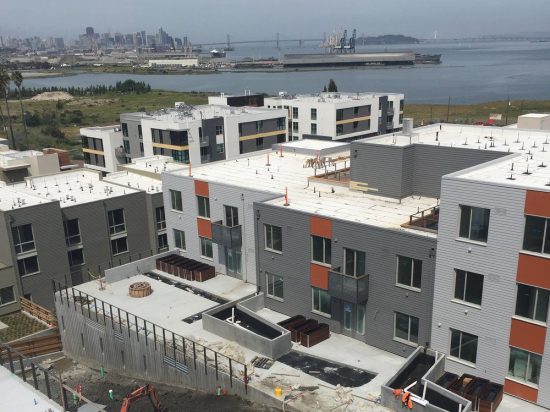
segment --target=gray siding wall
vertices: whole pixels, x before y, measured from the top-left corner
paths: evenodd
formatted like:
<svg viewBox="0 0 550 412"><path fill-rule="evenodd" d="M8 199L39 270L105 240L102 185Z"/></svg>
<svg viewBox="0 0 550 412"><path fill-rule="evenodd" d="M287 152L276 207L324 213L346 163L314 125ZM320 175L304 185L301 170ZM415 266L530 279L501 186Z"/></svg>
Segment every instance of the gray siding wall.
<svg viewBox="0 0 550 412"><path fill-rule="evenodd" d="M413 194L432 197L440 197L441 178L445 175L508 155L508 153L485 150L471 149L466 149L462 147L449 147L415 144L404 146L392 146L366 142L352 143L351 150L351 180L368 183L369 188L378 189L374 194L398 198L406 197Z"/></svg>
<svg viewBox="0 0 550 412"><path fill-rule="evenodd" d="M173 229L185 231L186 249L183 256L215 266L217 273L227 274L225 259L224 247L213 244L213 260L202 258L197 226L198 209L194 186L194 179L200 179L200 169L196 169L196 176L191 177L165 173L163 177L164 199L170 250L175 248ZM238 215L241 226L243 243L241 248L243 279L247 282L256 283L256 269L254 228L255 220L254 216L253 203L272 198L274 194L217 183L209 182L209 190L211 221L225 220L223 205L238 207ZM182 191L183 212L171 211L170 189Z"/></svg>
<svg viewBox="0 0 550 412"><path fill-rule="evenodd" d="M126 123L128 127L128 137L123 137L123 139L128 140L130 144L130 153L129 155L132 159L137 158L145 156L144 155L140 148L140 142L143 142L142 138L139 137L138 125L141 125L141 120L136 118L132 116L126 116L121 113L120 118L121 123Z"/></svg>
<svg viewBox="0 0 550 412"><path fill-rule="evenodd" d="M274 136L270 136L262 138L263 144L261 147L256 146L256 140L252 139L243 141L240 142L241 154L249 153L267 149L271 149L274 144L278 143L278 138L279 134ZM280 136L284 136L283 142L286 141L286 136L284 131L282 131Z"/></svg>
<svg viewBox="0 0 550 412"><path fill-rule="evenodd" d="M61 210L58 202L50 202L33 206L16 209L4 213L5 224L9 238L9 242L6 246L10 254L20 285L20 295L31 293L33 301L47 308L52 308L53 302L51 279L61 282L65 282L65 277L69 275L69 267L66 249ZM40 273L20 278L17 268L17 262L11 228L25 224L32 224L36 251L38 258Z"/></svg>
<svg viewBox="0 0 550 412"><path fill-rule="evenodd" d="M457 374L471 373L502 384L508 368L509 352L509 336L511 320L515 309L518 253L521 248L524 228L524 217L525 191L518 189L473 182L462 181L456 178L448 177L443 179L439 225L432 333L432 348L449 355L451 327L478 336L477 365L473 368L447 357L446 369ZM491 209L488 242L484 245L458 240L459 208L460 204ZM471 307L454 301L455 268L485 275L481 308Z"/></svg>
<svg viewBox="0 0 550 412"><path fill-rule="evenodd" d="M367 183L369 188L374 191L371 193L397 198L402 197L403 191L403 176L405 172L403 170L403 152L402 148L384 145L367 144L359 142L351 142L351 180L360 182Z"/></svg>
<svg viewBox="0 0 550 412"><path fill-rule="evenodd" d="M260 239L257 254L259 261L259 274L258 283L262 291L266 292L266 271L284 277L284 302L265 296L265 306L290 316L300 314L329 324L331 331L348 335L372 345L403 356L408 356L415 348L394 340L394 312L399 312L420 318L419 344L424 344L431 341L430 334L435 262L429 255L436 242L434 238L421 233L417 236L408 232L389 230L333 219L332 267L343 266L344 253L343 248L350 248L366 252L366 273L370 275L366 317L366 334L362 335L345 330L341 324L343 311L343 302L333 300L332 319L312 313L312 297L310 279L311 245L309 218L308 214L290 209L263 204L256 204L255 208L260 214L255 228ZM421 292L396 286L397 254L423 260ZM282 227L283 245L283 253L280 254L264 250L264 224L271 224ZM354 304L352 325L356 324Z"/></svg>
<svg viewBox="0 0 550 412"><path fill-rule="evenodd" d="M202 134L209 137L209 145L210 161L213 162L214 161L225 160L225 149L223 153L217 153L216 134L216 126L224 126L224 117L218 117L216 118L206 119L202 121ZM225 129L224 134L225 136Z"/></svg>

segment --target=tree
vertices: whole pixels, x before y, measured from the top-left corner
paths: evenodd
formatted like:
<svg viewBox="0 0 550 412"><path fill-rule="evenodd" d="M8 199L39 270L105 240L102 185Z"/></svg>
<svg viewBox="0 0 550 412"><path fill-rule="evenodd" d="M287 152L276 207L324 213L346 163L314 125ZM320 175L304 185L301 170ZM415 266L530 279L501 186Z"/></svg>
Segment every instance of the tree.
<svg viewBox="0 0 550 412"><path fill-rule="evenodd" d="M20 106L21 113L22 117L22 121L24 128L25 138L29 137L28 136L27 127L23 105L22 100L21 86L23 81L23 76L21 72L19 71L14 71L11 76L11 79L14 83L17 89Z"/></svg>
<svg viewBox="0 0 550 412"><path fill-rule="evenodd" d="M11 137L8 135L9 147L15 151L15 142L12 124L12 121L9 109L8 98L8 94L10 82L10 77L4 69L0 69L0 93L3 97L5 101L9 126Z"/></svg>
<svg viewBox="0 0 550 412"><path fill-rule="evenodd" d="M337 86L334 80L332 79L330 79L328 85L328 92L338 92Z"/></svg>
<svg viewBox="0 0 550 412"><path fill-rule="evenodd" d="M324 85L323 92L327 93L325 92L327 92L327 87L328 86Z"/></svg>

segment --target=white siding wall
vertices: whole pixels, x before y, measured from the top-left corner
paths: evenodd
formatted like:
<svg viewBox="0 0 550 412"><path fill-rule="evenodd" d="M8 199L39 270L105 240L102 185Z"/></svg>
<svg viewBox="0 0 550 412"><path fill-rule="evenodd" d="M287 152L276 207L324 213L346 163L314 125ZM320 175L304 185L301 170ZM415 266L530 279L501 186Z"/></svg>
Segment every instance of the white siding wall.
<svg viewBox="0 0 550 412"><path fill-rule="evenodd" d="M518 252L521 248L524 228L524 216L525 190L484 184L480 182L466 182L451 177L443 178L441 200L434 295L432 334L432 347L436 350L449 354L450 342L450 327L479 336L476 368L448 359L446 365L448 370L457 373L471 373L502 384L507 371L509 356L509 336L511 321L515 309L516 293L516 279ZM460 204L491 209L488 239L486 246L458 240L459 208ZM454 295L454 269L461 269L484 275L483 295L481 309L452 302Z"/></svg>

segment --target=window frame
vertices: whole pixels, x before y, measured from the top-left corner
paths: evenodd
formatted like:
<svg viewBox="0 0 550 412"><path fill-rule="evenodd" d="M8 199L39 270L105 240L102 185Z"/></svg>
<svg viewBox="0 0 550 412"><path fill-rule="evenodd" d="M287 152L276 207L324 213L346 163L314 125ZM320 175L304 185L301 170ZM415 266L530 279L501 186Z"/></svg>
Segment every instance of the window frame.
<svg viewBox="0 0 550 412"><path fill-rule="evenodd" d="M366 273L366 252L358 250L344 247L344 258L343 269L344 267L343 274L356 278L364 276ZM347 265L348 261L348 253L353 253L353 273L348 273L348 269ZM363 254L363 262L362 273L358 273L358 258L357 259L358 254Z"/></svg>
<svg viewBox="0 0 550 412"><path fill-rule="evenodd" d="M165 230L166 228L166 219L165 210L164 206L160 206L155 208L155 216L156 230L158 231Z"/></svg>
<svg viewBox="0 0 550 412"><path fill-rule="evenodd" d="M311 123L311 129L310 131L312 135L317 135L317 123Z"/></svg>
<svg viewBox="0 0 550 412"><path fill-rule="evenodd" d="M212 240L204 237L199 236L200 242L199 240L200 246L200 248L201 258L209 260L213 260L213 255L214 257L213 250L213 245ZM203 252L209 252L209 248L212 255L210 256L209 256Z"/></svg>
<svg viewBox="0 0 550 412"><path fill-rule="evenodd" d="M107 214L108 214L108 220L109 232L110 236L114 236L126 233L126 226L125 213L124 208L119 208L117 209L109 210ZM115 221L115 217L117 212L121 211L122 223Z"/></svg>
<svg viewBox="0 0 550 412"><path fill-rule="evenodd" d="M229 227L234 227L239 226L239 218L238 207L236 207L228 205L223 205L224 211L224 221L226 226Z"/></svg>
<svg viewBox="0 0 550 412"><path fill-rule="evenodd" d="M542 359L543 357L539 354L522 349L516 347L510 346L510 352L509 357L508 368L506 374L506 378L528 385L538 387L540 382L542 365ZM527 354L527 360L525 366L525 373L524 377L512 375L510 371L511 367L512 359L513 352ZM531 362L533 357L538 357L538 367L537 382L533 382L530 380L528 380L528 372L533 370L533 366Z"/></svg>
<svg viewBox="0 0 550 412"><path fill-rule="evenodd" d="M185 252L186 248L185 232L181 230L173 228L174 243L175 247ZM183 241L183 242L180 241L184 240Z"/></svg>
<svg viewBox="0 0 550 412"><path fill-rule="evenodd" d="M170 198L171 210L174 211L179 212L183 212L182 194L181 191L176 190L172 189L169 189Z"/></svg>
<svg viewBox="0 0 550 412"><path fill-rule="evenodd" d="M548 321L548 311L550 304L550 290L529 285L525 284L517 283L516 301L516 305L514 311L514 317L516 317L529 322L535 322L538 324L542 324L546 325ZM531 316L526 316L522 314L518 314L518 306L519 302L520 288L529 288L535 291L534 302L533 300L532 304L530 299L528 310L533 312ZM537 314L539 310L538 306L541 293L547 293L546 304L546 308L542 312L546 318L543 320L537 319Z"/></svg>
<svg viewBox="0 0 550 412"><path fill-rule="evenodd" d="M0 288L0 307L3 306L15 303L17 302L15 290L14 286L8 286ZM7 290L11 288L11 292L12 300L8 301L4 301L3 295L3 291Z"/></svg>
<svg viewBox="0 0 550 412"><path fill-rule="evenodd" d="M167 235L166 233L160 233L162 234L157 234L157 248L159 253L165 251L169 249L169 247ZM161 239L163 239L163 241L161 244Z"/></svg>
<svg viewBox="0 0 550 412"><path fill-rule="evenodd" d="M485 276L481 274L460 269L454 269L455 275L455 283L454 287L453 300L456 302L473 306L477 307L481 307L483 302L483 291L485 280ZM467 299L468 286L469 282L468 281L470 277L475 277L477 276L481 277L481 287L480 289L481 293L480 298L480 302L478 303ZM464 273L464 285L462 285L462 297L457 297L457 293L458 291L457 286L459 279L459 272Z"/></svg>
<svg viewBox="0 0 550 412"><path fill-rule="evenodd" d="M482 244L487 244L488 240L490 221L490 213L492 209L475 206L464 205L460 204L459 207L459 238L465 240ZM480 239L472 238L472 223L474 219L474 211L476 210L487 211L487 224L486 235L484 239ZM462 233L463 227L462 220L465 208L469 209L468 236L466 236Z"/></svg>
<svg viewBox="0 0 550 412"><path fill-rule="evenodd" d="M317 119L317 108L311 108L310 111L310 116L312 121L316 121Z"/></svg>
<svg viewBox="0 0 550 412"><path fill-rule="evenodd" d="M449 358L465 363L469 365L476 365L477 361L477 355L479 343L479 336L475 335L456 329L450 328L450 339ZM464 334L475 338L476 345L475 346L475 360L473 361L466 359L462 358L462 350L464 345L463 340ZM453 347L452 348L453 341L453 333L458 332L460 336L458 348L458 356L452 355Z"/></svg>
<svg viewBox="0 0 550 412"><path fill-rule="evenodd" d="M18 268L18 272L21 278L38 274L40 273L40 265L37 253L33 255L27 256L19 258L17 261ZM20 266L20 262L24 262L28 260L29 259L36 259L36 266L37 270L33 272L26 273L26 267L25 269L25 273L23 274L21 273Z"/></svg>
<svg viewBox="0 0 550 412"><path fill-rule="evenodd" d="M266 280L266 296L272 299L284 302L284 279L281 275L277 275L267 271L265 272ZM278 296L276 293L278 289L276 287L276 282L280 282L280 288L281 296Z"/></svg>
<svg viewBox="0 0 550 412"><path fill-rule="evenodd" d="M211 216L210 207L209 197L204 196L196 195L197 203L197 214L198 216L206 219L210 219Z"/></svg>
<svg viewBox="0 0 550 412"><path fill-rule="evenodd" d="M397 255L396 260L396 286L405 288L410 289L416 291L422 291L422 282L423 262L421 259L417 259L407 256L401 255ZM410 259L411 261L410 284L401 283L399 278L400 276L400 259ZM417 267L418 261L420 264L420 269L418 286L415 285L415 274Z"/></svg>
<svg viewBox="0 0 550 412"><path fill-rule="evenodd" d="M116 256L124 254L129 252L128 241L127 236L120 236L122 237L111 238L111 250L112 256ZM124 240L126 248L124 251L118 249L118 243L122 241L123 240ZM117 245L116 250L115 249L114 245Z"/></svg>
<svg viewBox="0 0 550 412"><path fill-rule="evenodd" d="M400 312L395 311L394 314L394 334L393 339L400 342L413 346L419 346L420 334L420 319L417 317ZM397 331L398 319L399 315L407 318L407 338L397 336ZM411 340L412 328L413 324L413 320L416 320L416 337L417 341Z"/></svg>
<svg viewBox="0 0 550 412"><path fill-rule="evenodd" d="M365 335L365 331L366 327L365 328L366 318L366 304L356 304L356 327L355 332L361 335ZM362 317L359 316L360 311L362 311Z"/></svg>
<svg viewBox="0 0 550 412"><path fill-rule="evenodd" d="M330 295L326 290L312 286L311 288L312 292L312 312L323 316L331 318L332 305ZM323 312L322 309L327 309L322 307L323 300L321 299L321 295L326 295L328 295L328 310L331 312ZM318 307L316 310L315 305L317 299L318 303ZM325 303L326 301L326 296L325 297Z"/></svg>
<svg viewBox="0 0 550 412"><path fill-rule="evenodd" d="M29 224L24 224L12 227L12 234L14 247L16 255L24 254L36 251L36 244L33 227L31 223L27 223ZM20 228L26 227L30 227L30 233L33 240L21 241L21 234L22 232ZM30 245L32 244L31 248L25 250L22 245Z"/></svg>
<svg viewBox="0 0 550 412"><path fill-rule="evenodd" d="M283 250L282 227L274 225L264 223L264 249L268 251L277 253L282 254ZM274 228L279 229L280 237L279 244L280 242L280 249L276 249L274 239ZM272 242L267 242L269 238ZM270 229L268 233L268 228ZM268 235L269 232L269 237Z"/></svg>
<svg viewBox="0 0 550 412"><path fill-rule="evenodd" d="M550 253L550 218L542 216L532 215L525 215L524 235L522 245L522 250L529 252L548 256ZM540 250L533 250L533 248L526 248L526 239L527 237L528 219L540 219L544 220L544 226L542 231L542 235L540 241Z"/></svg>
<svg viewBox="0 0 550 412"><path fill-rule="evenodd" d="M66 246L68 247L82 244L81 234L80 229L79 220L80 219L77 218L73 219L68 219L63 221L64 231ZM76 226L78 230L78 234L69 234L69 230L68 223L76 221ZM78 241L75 241L71 239L75 239L78 238Z"/></svg>
<svg viewBox="0 0 550 412"><path fill-rule="evenodd" d="M311 235L311 262L317 264L327 266L331 266L332 258L332 239L322 237L322 236ZM314 249L315 245L315 238L322 239L322 250L323 260L319 261L315 259L315 253ZM330 249L327 256L327 243ZM327 258L328 255L328 260Z"/></svg>
<svg viewBox="0 0 550 412"><path fill-rule="evenodd" d="M74 248L67 251L67 256L69 264L69 267L72 268L79 267L85 265L85 258L83 250L83 248ZM82 262L80 263L74 264L72 256L75 252L80 252L82 256Z"/></svg>

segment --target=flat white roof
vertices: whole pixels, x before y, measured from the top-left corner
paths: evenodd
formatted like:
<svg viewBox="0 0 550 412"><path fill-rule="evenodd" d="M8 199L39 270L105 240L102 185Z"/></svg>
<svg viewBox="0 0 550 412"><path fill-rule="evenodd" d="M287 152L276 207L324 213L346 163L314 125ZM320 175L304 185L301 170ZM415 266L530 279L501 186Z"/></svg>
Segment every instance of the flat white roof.
<svg viewBox="0 0 550 412"><path fill-rule="evenodd" d="M32 411L41 412L45 411L60 412L64 410L61 406L37 390L34 389L30 384L26 383L16 375L11 373L8 369L0 365L0 386L3 394L1 402L1 410L8 411L30 412Z"/></svg>
<svg viewBox="0 0 550 412"><path fill-rule="evenodd" d="M519 117L528 118L526 117L535 118L542 118L549 117L550 115L550 114L533 113L530 113L519 116Z"/></svg>
<svg viewBox="0 0 550 412"><path fill-rule="evenodd" d="M550 131L530 130L526 129L444 124L437 124L414 129L411 137L398 133L360 140L368 144L380 144L392 146L406 146L410 144L420 144L492 151L511 154L498 160L471 168L462 173L458 172L453 175L463 178L506 185L537 189L550 192Z"/></svg>
<svg viewBox="0 0 550 412"><path fill-rule="evenodd" d="M41 203L47 201L59 201L61 207L69 207L79 204L91 202L138 192L139 191L130 187L125 187L102 180L100 174L86 169L79 169L79 170L43 176L29 178L24 182L11 185L10 189L21 195L29 195L41 199L35 202ZM22 207L30 205L28 204L19 206Z"/></svg>
<svg viewBox="0 0 550 412"><path fill-rule="evenodd" d="M32 206L53 201L53 199L48 199L41 197L37 195L33 195L16 189L12 186L4 186L0 185L0 210L7 211L17 209L24 207Z"/></svg>
<svg viewBox="0 0 550 412"><path fill-rule="evenodd" d="M133 171L137 173L144 172L155 174L158 174L160 180L162 172L183 169L187 169L189 165L175 162L171 157L167 156L156 155L152 156L144 157L133 159L132 163L121 165L124 170Z"/></svg>
<svg viewBox="0 0 550 412"><path fill-rule="evenodd" d="M363 192L350 190L346 183L342 186L330 181L308 180L316 174L314 169L306 166L306 162L315 157L306 155L286 153L282 158L275 152L271 152L267 166L267 153L245 157L229 161L211 163L193 169L193 178L213 182L247 188L252 188L274 194L274 199L265 203L284 207L284 191L288 189L289 208L323 216L382 227L402 230L424 236L435 236L435 234L400 227L409 220L410 215L437 205L439 201L435 198L412 196L400 200L367 194ZM334 162L327 166L328 171L334 171L334 163L339 170L349 167L349 151L330 155ZM187 177L187 172L177 171L169 173ZM317 176L325 172L324 168L317 170Z"/></svg>
<svg viewBox="0 0 550 412"><path fill-rule="evenodd" d="M165 108L152 113L147 113L148 119L165 121L180 122L193 121L213 118L218 117L231 117L254 114L268 114L274 117L286 117L287 113L281 109L279 110L260 107L232 107L227 105L207 104L209 105L188 106L183 104L172 108Z"/></svg>
<svg viewBox="0 0 550 412"><path fill-rule="evenodd" d="M150 194L162 192L162 184L161 180L131 172L132 171L121 171L110 173L105 177L104 176L103 181L120 185L130 188L142 190Z"/></svg>
<svg viewBox="0 0 550 412"><path fill-rule="evenodd" d="M338 103L354 101L365 99L369 99L378 98L382 96L404 96L403 94L397 93L369 92L359 92L355 93L349 92L323 92L316 94L300 94L294 95L288 94L281 96L268 97L267 99L279 100L282 102L289 102L289 104L294 101L300 102L323 103Z"/></svg>

